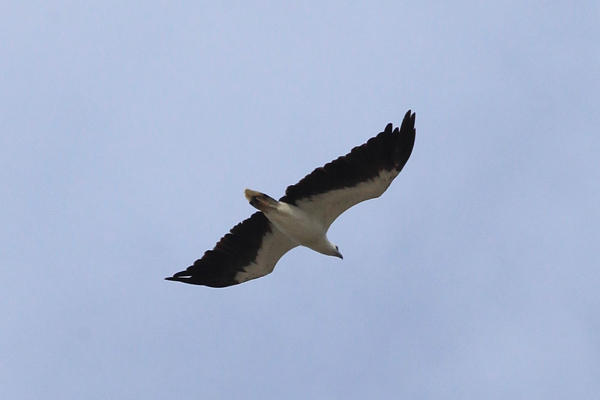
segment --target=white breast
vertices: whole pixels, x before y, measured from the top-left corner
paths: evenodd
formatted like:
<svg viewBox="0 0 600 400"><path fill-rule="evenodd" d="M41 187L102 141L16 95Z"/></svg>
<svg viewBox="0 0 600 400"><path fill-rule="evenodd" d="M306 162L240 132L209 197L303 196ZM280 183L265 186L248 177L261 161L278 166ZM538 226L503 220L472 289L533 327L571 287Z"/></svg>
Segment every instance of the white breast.
<svg viewBox="0 0 600 400"><path fill-rule="evenodd" d="M298 207L280 201L277 209L268 210L265 214L278 229L299 245L305 246L322 253L329 243L326 236L326 229L323 223Z"/></svg>

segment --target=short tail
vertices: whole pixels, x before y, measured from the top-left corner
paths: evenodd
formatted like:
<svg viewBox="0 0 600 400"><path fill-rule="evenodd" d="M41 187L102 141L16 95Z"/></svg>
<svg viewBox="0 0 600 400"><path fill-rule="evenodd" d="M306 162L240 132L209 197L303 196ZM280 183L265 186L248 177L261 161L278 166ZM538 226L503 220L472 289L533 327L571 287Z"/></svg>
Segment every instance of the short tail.
<svg viewBox="0 0 600 400"><path fill-rule="evenodd" d="M267 195L266 194L248 189L245 189L244 194L247 199L251 205L261 211L265 212L271 209L277 208L279 202Z"/></svg>

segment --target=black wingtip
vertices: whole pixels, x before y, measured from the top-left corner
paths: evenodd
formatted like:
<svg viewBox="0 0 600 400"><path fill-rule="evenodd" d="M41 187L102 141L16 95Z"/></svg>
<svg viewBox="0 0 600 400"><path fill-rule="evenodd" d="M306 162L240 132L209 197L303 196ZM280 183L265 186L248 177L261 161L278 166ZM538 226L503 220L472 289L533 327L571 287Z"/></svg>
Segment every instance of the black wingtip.
<svg viewBox="0 0 600 400"><path fill-rule="evenodd" d="M190 278L191 277L187 271L186 269L185 271L181 271L176 273L172 276L164 278L165 280L169 281L173 281L186 283Z"/></svg>
<svg viewBox="0 0 600 400"><path fill-rule="evenodd" d="M399 142L398 140L395 156L396 168L400 172L412 153L414 145L416 133L415 125L416 113L412 113L412 111L408 110L405 115L399 129L397 127L394 132L399 132Z"/></svg>
<svg viewBox="0 0 600 400"><path fill-rule="evenodd" d="M405 121L407 123L409 123L414 127L415 122L416 118L416 113L414 113L409 109L406 113L404 117L402 125L404 125Z"/></svg>
<svg viewBox="0 0 600 400"><path fill-rule="evenodd" d="M400 129L401 132L405 132L409 134L413 139L416 134L415 124L416 120L416 113L412 113L411 110L408 110L403 119Z"/></svg>

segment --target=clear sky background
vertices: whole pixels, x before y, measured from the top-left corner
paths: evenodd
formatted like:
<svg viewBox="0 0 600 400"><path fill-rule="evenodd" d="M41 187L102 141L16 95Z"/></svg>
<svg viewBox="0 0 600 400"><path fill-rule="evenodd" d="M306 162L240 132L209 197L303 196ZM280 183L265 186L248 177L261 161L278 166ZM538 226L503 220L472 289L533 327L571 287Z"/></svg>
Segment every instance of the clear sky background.
<svg viewBox="0 0 600 400"><path fill-rule="evenodd" d="M395 2L136 2L4 2L0 7L0 399L374 399L600 399L600 38L599 1ZM214 289L162 280L188 266L232 227L253 212L242 195L246 186L279 197L290 184L381 131L389 121L398 125L408 108L416 112L417 139L411 160L382 198L353 207L332 226L329 236L345 256L343 261L298 248L284 256L270 276L234 287Z"/></svg>

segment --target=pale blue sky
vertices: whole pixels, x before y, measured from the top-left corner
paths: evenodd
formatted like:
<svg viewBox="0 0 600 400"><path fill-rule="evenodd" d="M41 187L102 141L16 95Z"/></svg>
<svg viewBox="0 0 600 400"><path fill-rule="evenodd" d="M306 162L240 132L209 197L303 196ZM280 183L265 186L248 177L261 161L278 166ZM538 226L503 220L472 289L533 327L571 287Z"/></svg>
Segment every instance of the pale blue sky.
<svg viewBox="0 0 600 400"><path fill-rule="evenodd" d="M600 2L307 2L291 5L274 2L138 2L7 2L0 6L0 348L0 399L178 399L201 398L322 399L407 398L430 399L600 399L600 137ZM167 282L162 279L188 266L239 221L254 212L242 195L247 186L279 198L287 185L381 131L389 121L397 125L408 108L417 113L417 142L408 165L382 198L356 206L334 223L329 236L345 256L343 261L299 248L287 254L267 277L225 290Z"/></svg>

